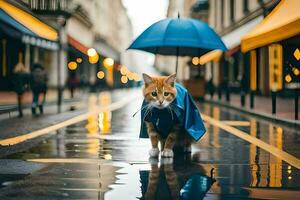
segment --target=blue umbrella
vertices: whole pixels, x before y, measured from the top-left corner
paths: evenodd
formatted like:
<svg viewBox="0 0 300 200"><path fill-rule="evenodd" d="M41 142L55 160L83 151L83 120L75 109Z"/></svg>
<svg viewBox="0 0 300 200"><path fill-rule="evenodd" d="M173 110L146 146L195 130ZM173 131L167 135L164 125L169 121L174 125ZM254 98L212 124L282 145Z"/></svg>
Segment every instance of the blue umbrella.
<svg viewBox="0 0 300 200"><path fill-rule="evenodd" d="M194 19L188 18L180 18L178 14L178 18L168 18L157 22L153 24L149 27L140 35L136 39L129 47L128 49L134 49L141 50L152 53L156 54L167 55L176 55L176 71L177 73L178 61L178 56L199 56L203 55L212 50L218 49L222 51L226 51L227 49L221 39L215 31L206 23L202 21Z"/></svg>

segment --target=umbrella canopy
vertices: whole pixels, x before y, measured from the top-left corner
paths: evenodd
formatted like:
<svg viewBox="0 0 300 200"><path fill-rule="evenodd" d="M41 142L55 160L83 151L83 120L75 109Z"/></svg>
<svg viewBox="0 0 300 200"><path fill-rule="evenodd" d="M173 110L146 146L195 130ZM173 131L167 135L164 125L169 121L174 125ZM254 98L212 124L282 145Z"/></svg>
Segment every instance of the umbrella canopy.
<svg viewBox="0 0 300 200"><path fill-rule="evenodd" d="M155 23L149 27L132 43L128 49L135 49L153 53L156 54L166 55L187 56L200 56L212 50L218 49L222 51L226 51L227 49L220 37L216 34L214 30L208 26L208 24L199 20L192 19L188 18L181 18L169 18L159 21Z"/></svg>

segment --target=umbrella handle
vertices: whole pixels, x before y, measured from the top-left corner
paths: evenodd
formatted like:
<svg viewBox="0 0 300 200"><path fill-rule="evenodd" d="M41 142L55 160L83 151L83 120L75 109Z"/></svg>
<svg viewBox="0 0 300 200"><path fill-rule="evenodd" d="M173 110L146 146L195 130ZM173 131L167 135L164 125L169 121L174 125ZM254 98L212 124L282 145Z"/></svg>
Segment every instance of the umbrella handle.
<svg viewBox="0 0 300 200"><path fill-rule="evenodd" d="M179 47L176 47L176 67L175 72L177 75L178 67L178 59L179 51Z"/></svg>

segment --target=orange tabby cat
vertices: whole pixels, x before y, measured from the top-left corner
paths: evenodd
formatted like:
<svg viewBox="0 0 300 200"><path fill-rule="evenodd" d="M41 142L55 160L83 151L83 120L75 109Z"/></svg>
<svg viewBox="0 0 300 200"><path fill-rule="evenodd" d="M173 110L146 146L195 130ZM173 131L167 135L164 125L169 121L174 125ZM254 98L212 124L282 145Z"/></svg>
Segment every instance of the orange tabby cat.
<svg viewBox="0 0 300 200"><path fill-rule="evenodd" d="M160 76L152 77L146 74L143 74L143 78L145 83L143 90L143 94L145 99L149 105L149 110L153 107L160 109L169 109L170 104L176 99L177 92L175 87L176 73L169 76ZM178 125L175 125L165 139L161 137L159 133L155 130L154 125L150 122L145 121L147 129L148 134L151 140L152 148L149 152L150 157L157 157L160 152L158 146L159 141L161 145L161 157L174 157L173 148L177 140L178 141L185 144L186 148L185 149L186 152L191 152L191 146L190 148L191 141L187 134L179 134L182 128Z"/></svg>

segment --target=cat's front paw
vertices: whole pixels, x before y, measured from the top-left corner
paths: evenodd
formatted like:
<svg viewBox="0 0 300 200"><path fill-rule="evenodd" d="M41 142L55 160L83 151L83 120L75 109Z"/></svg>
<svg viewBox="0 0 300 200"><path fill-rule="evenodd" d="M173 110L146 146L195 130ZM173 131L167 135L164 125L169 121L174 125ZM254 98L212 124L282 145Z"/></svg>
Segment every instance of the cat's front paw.
<svg viewBox="0 0 300 200"><path fill-rule="evenodd" d="M173 153L172 149L164 149L161 155L163 156L161 157L165 157L169 158L174 157L174 153Z"/></svg>
<svg viewBox="0 0 300 200"><path fill-rule="evenodd" d="M157 148L153 148L149 150L149 153L150 157L158 157L159 153L159 149Z"/></svg>

